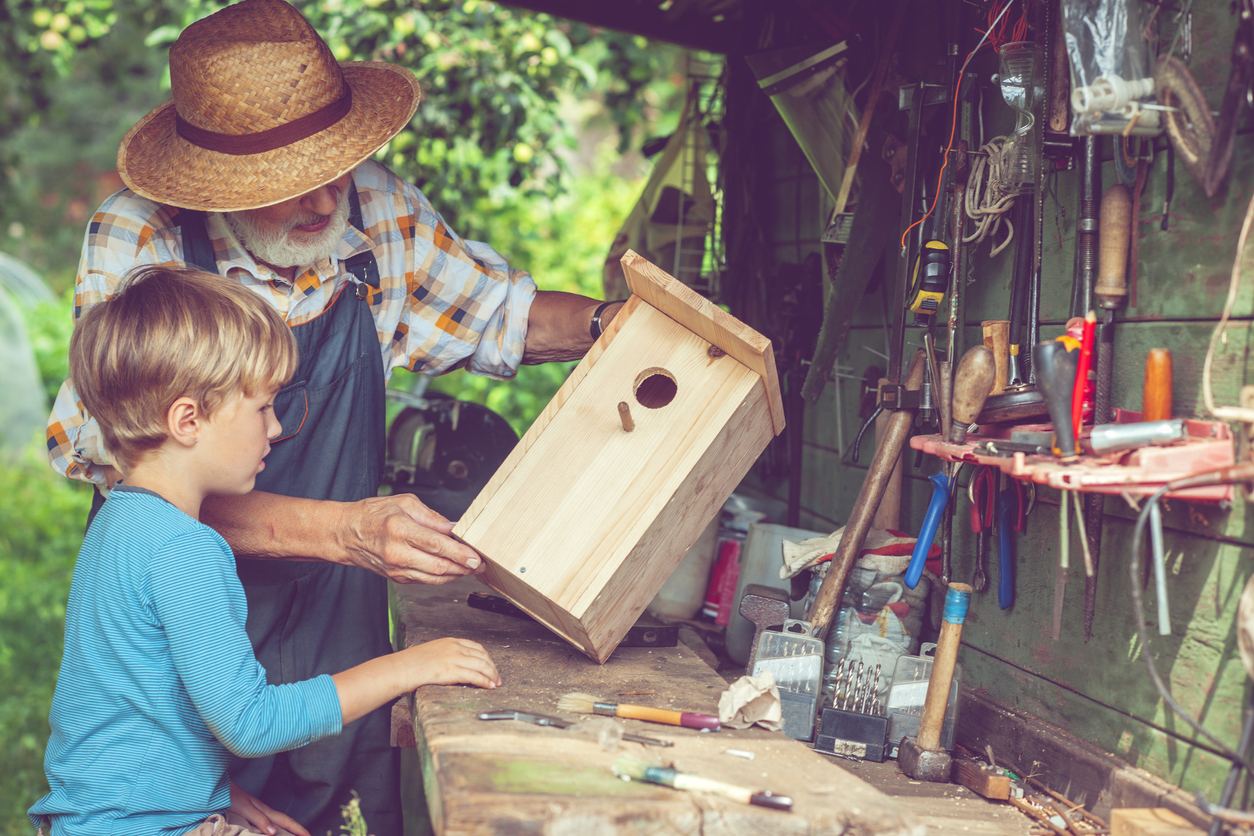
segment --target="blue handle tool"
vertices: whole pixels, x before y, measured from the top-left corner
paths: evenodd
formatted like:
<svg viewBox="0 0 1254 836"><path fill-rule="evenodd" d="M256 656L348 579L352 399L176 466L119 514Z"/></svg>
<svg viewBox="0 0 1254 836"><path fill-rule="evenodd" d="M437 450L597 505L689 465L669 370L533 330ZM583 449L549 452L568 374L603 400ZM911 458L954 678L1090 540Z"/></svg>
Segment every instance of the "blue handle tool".
<svg viewBox="0 0 1254 836"><path fill-rule="evenodd" d="M905 584L912 589L916 587L921 575L943 513L951 496L953 480L942 473L937 473L928 478L934 485L933 493L920 530L905 577Z"/></svg>
<svg viewBox="0 0 1254 836"><path fill-rule="evenodd" d="M1013 484L1010 488L1001 489L999 493L997 526L998 540L999 577L998 582L998 601L1001 609L1007 609L1014 603L1015 591L1015 563L1013 527L1017 501L1016 488Z"/></svg>

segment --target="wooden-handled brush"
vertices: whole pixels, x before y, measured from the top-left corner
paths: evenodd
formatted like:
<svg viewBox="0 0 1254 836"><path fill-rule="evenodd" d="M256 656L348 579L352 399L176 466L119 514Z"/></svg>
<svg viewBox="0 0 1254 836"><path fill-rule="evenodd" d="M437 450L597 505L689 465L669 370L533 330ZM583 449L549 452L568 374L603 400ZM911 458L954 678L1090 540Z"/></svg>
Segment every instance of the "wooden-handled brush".
<svg viewBox="0 0 1254 836"><path fill-rule="evenodd" d="M565 712L614 716L622 718L634 719L698 729L716 731L721 727L717 716L656 708L644 706L600 701L595 696L584 693L567 693L559 701L557 710Z"/></svg>
<svg viewBox="0 0 1254 836"><path fill-rule="evenodd" d="M774 794L770 791L757 791L679 771L673 768L656 765L644 760L630 756L621 756L614 761L613 773L626 780L634 780L663 785L682 790L709 792L742 803L784 811L790 811L793 805L791 798Z"/></svg>

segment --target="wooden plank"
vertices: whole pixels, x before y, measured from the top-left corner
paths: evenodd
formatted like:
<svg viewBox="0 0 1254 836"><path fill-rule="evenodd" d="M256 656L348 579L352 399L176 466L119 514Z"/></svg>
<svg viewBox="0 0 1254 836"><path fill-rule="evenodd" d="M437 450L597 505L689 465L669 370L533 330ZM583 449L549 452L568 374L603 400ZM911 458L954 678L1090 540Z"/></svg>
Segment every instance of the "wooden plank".
<svg viewBox="0 0 1254 836"><path fill-rule="evenodd" d="M448 635L477 640L491 653L503 677L503 687L490 691L464 687L424 686L412 698L412 718L419 755L424 765L427 802L436 834L538 833L631 833L807 836L821 834L914 834L919 825L887 796L797 741L759 729L703 734L693 730L629 720L619 721L628 731L675 741L669 750L623 742L613 753L578 731L546 728L511 720L485 722L475 719L478 712L511 709L557 715L557 701L568 691L584 691L610 700L713 713L726 682L688 648L618 648L606 666L595 665L538 625L465 606L466 596L478 586L466 578L443 586L393 586L400 645L410 646ZM675 766L707 777L789 794L795 799L792 814L741 805L718 797L614 779L610 767L620 754L674 762ZM728 748L755 752L753 761L725 754ZM405 793L420 793L420 787L406 786Z"/></svg>
<svg viewBox="0 0 1254 836"><path fill-rule="evenodd" d="M1166 808L1124 808L1112 810L1111 818L1111 836L1200 836L1204 831L1191 825L1179 815Z"/></svg>
<svg viewBox="0 0 1254 836"><path fill-rule="evenodd" d="M1196 824L1209 820L1194 804L1190 794L1142 770L1137 769L1088 740L1077 737L1056 726L1041 721L1030 714L999 703L965 684L962 690L957 733L958 742L976 752L991 747L999 765L1009 768L1021 775L1030 775L1054 791L1062 793L1101 817L1108 819L1112 807L1166 807Z"/></svg>
<svg viewBox="0 0 1254 836"><path fill-rule="evenodd" d="M770 340L732 316L635 252L630 250L621 259L627 283L632 293L737 359L762 377L770 402L770 409L775 435L781 433L785 424L781 394Z"/></svg>
<svg viewBox="0 0 1254 836"><path fill-rule="evenodd" d="M966 787L986 798L998 800L1007 800L1010 796L1010 780L1003 770L963 757L955 757L952 766L952 777L954 782Z"/></svg>

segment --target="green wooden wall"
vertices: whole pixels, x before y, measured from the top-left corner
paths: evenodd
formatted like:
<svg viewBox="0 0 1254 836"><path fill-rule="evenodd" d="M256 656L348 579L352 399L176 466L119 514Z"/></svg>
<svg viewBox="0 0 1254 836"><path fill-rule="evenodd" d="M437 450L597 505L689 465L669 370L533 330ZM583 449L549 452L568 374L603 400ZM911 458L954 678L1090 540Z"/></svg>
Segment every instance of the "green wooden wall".
<svg viewBox="0 0 1254 836"><path fill-rule="evenodd" d="M996 605L996 554L990 560L991 590L973 598L961 655L967 682L1008 706L1027 711L1188 790L1201 790L1215 800L1230 764L1193 740L1192 730L1166 710L1148 677L1133 621L1128 564L1134 510L1121 498L1107 498L1093 638L1085 642L1082 625L1083 581L1076 538L1061 640L1052 640L1052 605L1058 546L1058 493L1045 489L1018 542L1017 603L1005 612ZM1229 179L1212 200L1178 164L1167 232L1160 229L1166 179L1166 153L1157 153L1137 213L1139 252L1137 306L1120 311L1117 324L1114 405L1139 410L1145 356L1150 347L1168 347L1173 353L1175 415L1207 418L1201 399L1201 369L1206 346L1224 303L1241 220L1254 188L1254 138L1238 135ZM1254 525L1248 504L1239 497L1230 507L1170 501L1164 515L1171 594L1171 636L1159 637L1150 604L1151 651L1177 700L1219 738L1235 746L1250 687L1236 651L1235 616L1238 596L1254 568ZM862 483L874 448L873 433L864 443L859 466L841 458L859 424L860 379L870 365L883 366L888 287L880 285L859 300L854 329L837 362L850 377L834 377L816 405L806 408L800 522L804 527L831 530L843 524ZM1072 286L1078 171L1051 174L1044 221L1041 335L1048 340L1062 331ZM1190 67L1217 112L1226 80L1234 21L1226 1L1202 0L1194 4L1194 53ZM1246 255L1247 275L1213 371L1216 402L1235 405L1241 385L1253 382L1250 345L1254 300L1254 256ZM1006 318L1013 245L993 260L986 241L973 258L966 316L966 346L980 341L979 321ZM917 528L931 492L925 477L938 469L937 460L907 452L903 524ZM954 580L971 581L973 543L967 522L969 504L964 494L956 504ZM817 224L791 217L776 224L780 239L817 238ZM990 133L1005 129L1008 111L985 92L985 124ZM1117 181L1111 162L1102 165L1103 190ZM787 496L785 484L765 486L778 497ZM1111 141L1103 140L1104 158L1111 158ZM778 160L780 171L791 171L788 159Z"/></svg>

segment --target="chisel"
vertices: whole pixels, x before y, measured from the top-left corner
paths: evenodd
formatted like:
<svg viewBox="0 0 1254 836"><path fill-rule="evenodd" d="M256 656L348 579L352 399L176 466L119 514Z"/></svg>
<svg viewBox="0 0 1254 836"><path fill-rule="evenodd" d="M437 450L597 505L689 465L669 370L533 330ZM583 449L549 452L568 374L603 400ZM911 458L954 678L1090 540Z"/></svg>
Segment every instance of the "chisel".
<svg viewBox="0 0 1254 836"><path fill-rule="evenodd" d="M1104 311L1098 334L1097 370L1093 421L1094 425L1109 423L1113 377L1115 310L1122 306L1127 296L1126 274L1133 213L1130 196L1125 186L1115 185L1107 191L1101 202L1100 219L1099 277L1094 291L1098 304ZM1091 637L1096 603L1096 575L1099 563L1104 511L1104 495L1092 492L1086 499L1085 530L1094 574L1086 576L1084 623L1086 640Z"/></svg>

